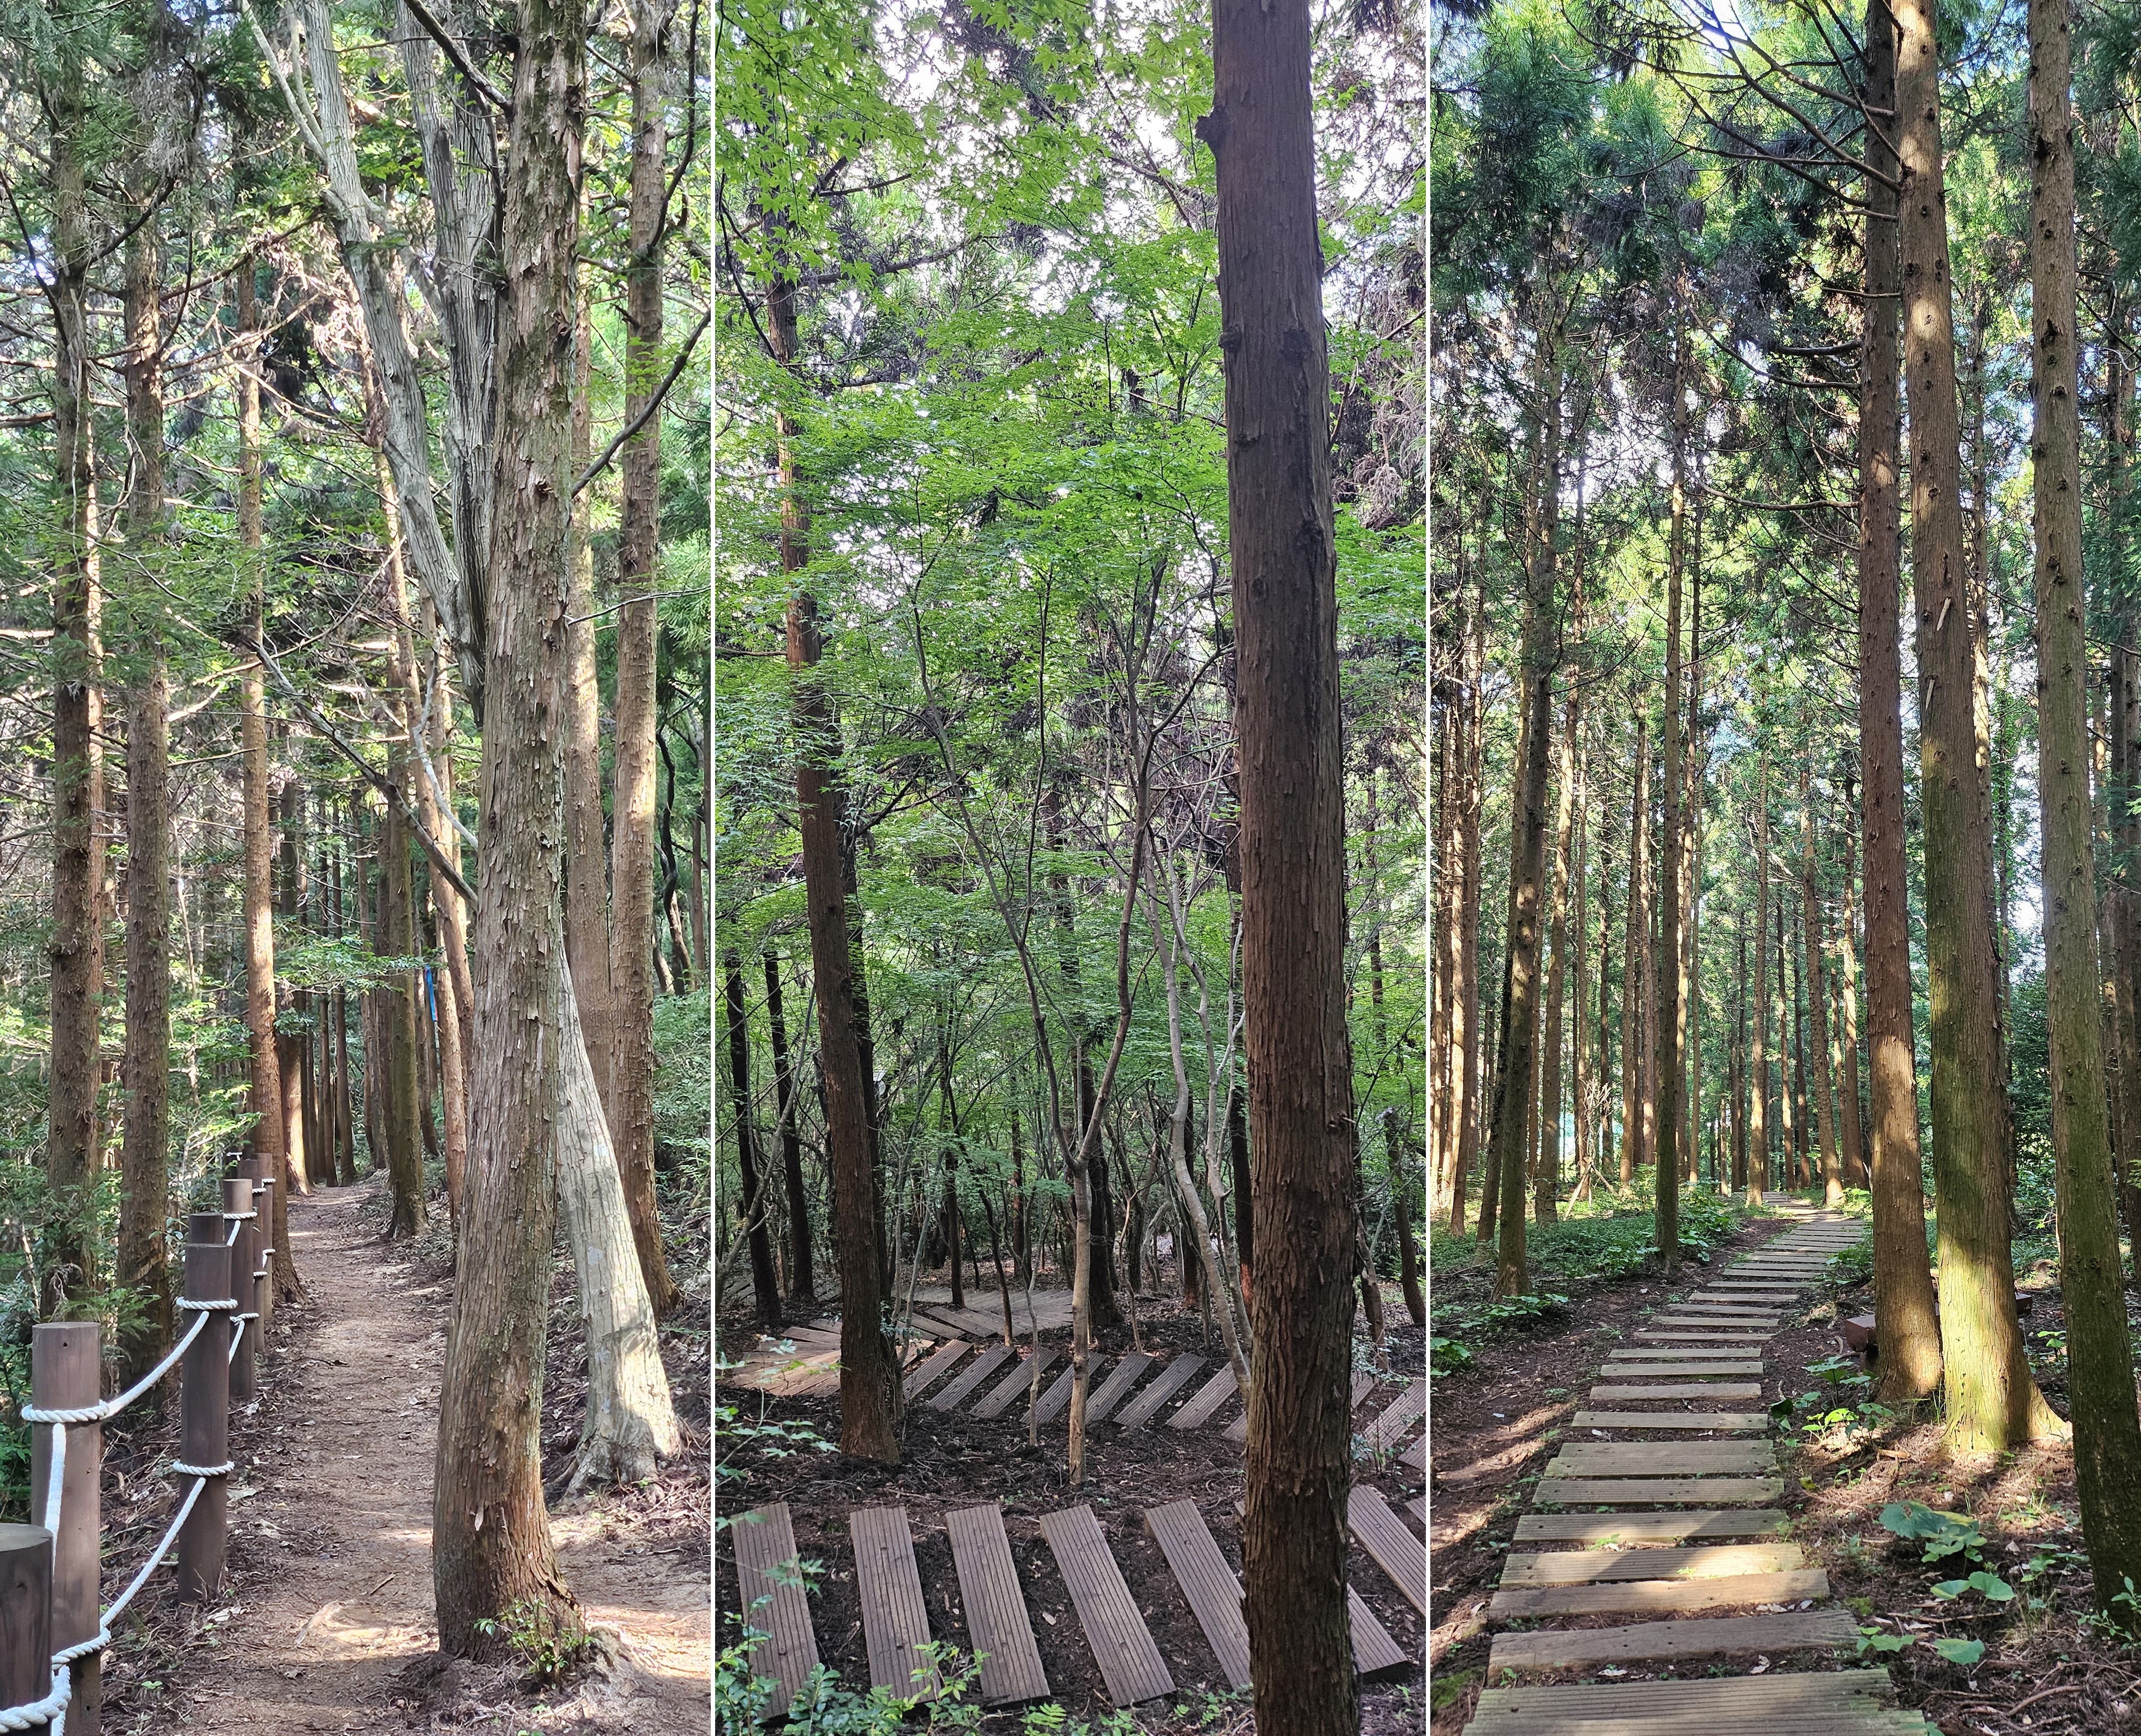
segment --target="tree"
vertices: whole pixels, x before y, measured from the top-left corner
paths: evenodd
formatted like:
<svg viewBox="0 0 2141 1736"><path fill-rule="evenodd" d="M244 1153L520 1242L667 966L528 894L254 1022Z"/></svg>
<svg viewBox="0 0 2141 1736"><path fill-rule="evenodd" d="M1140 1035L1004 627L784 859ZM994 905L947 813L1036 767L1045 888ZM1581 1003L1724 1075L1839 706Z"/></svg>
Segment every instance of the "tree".
<svg viewBox="0 0 2141 1736"><path fill-rule="evenodd" d="M2119 1244L2119 1203L2111 1149L2097 971L2097 912L2091 842L2079 394L2074 134L2069 13L2057 0L2033 0L2029 10L2034 437L2040 792L2051 1096L2060 1221L2060 1295L2069 1334L2075 1470L2097 1606L2129 1631L2138 1620L2128 1588L2141 1577L2141 1434Z"/></svg>
<svg viewBox="0 0 2141 1736"><path fill-rule="evenodd" d="M1358 1719L1345 1592L1346 1503L1351 1467L1348 1393L1356 1206L1350 1041L1344 1018L1344 833L1327 411L1328 367L1319 281L1308 7L1214 0L1213 110L1198 126L1217 163L1219 292L1228 351L1224 372L1241 811L1242 948L1258 1260L1250 1307L1256 1354L1248 1407L1244 1606L1258 1725L1304 1736L1353 1729ZM1522 1144L1504 1151L1517 1191L1513 1217L1523 1233ZM1543 771L1544 725L1534 750Z"/></svg>

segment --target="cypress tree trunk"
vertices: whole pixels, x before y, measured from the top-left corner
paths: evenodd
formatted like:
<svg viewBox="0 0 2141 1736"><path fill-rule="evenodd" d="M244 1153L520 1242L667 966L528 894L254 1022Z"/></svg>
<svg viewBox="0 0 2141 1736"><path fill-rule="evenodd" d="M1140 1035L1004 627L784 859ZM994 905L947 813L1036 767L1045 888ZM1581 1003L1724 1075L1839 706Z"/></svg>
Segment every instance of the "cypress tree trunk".
<svg viewBox="0 0 2141 1736"><path fill-rule="evenodd" d="M1939 1196L1940 1302L1948 1441L1957 1449L2001 1452L2057 1426L2035 1388L2024 1353L2014 1300L2004 1175L2005 1101L1999 1072L1996 961L1991 928L1990 818L1976 762L1975 663L1960 514L1955 362L1933 0L1895 0L1898 37L1895 109L1898 116L1905 356L1910 409L1913 604L1916 614L1927 969L1931 1011L1932 1147Z"/></svg>
<svg viewBox="0 0 2141 1736"><path fill-rule="evenodd" d="M1645 1161L1642 1046L1648 915L1651 903L1648 884L1649 766L1646 713L1640 707L1637 711L1627 916L1621 1001L1622 1108L1619 1176L1624 1188L1632 1184L1636 1168Z"/></svg>
<svg viewBox="0 0 2141 1736"><path fill-rule="evenodd" d="M574 1122L594 1097L565 954L564 714L566 688L573 259L578 245L578 126L586 103L583 15L554 0L519 0L501 258L510 264L500 310L496 438L490 477L489 634L480 677L485 687L481 833L474 944L482 964L475 1013L466 1211L446 1352L435 1478L433 1585L441 1650L458 1653L500 1645L502 1637L481 1627L517 1604L539 1634L555 1633L572 1617L572 1596L560 1578L542 1490L540 1422L561 1142L585 1142Z"/></svg>
<svg viewBox="0 0 2141 1736"><path fill-rule="evenodd" d="M1858 875L1853 819L1857 808L1854 781L1845 777L1843 832L1844 853L1839 949L1840 967L1838 992L1842 1060L1841 1158L1847 1181L1855 1186L1870 1186L1862 1117L1858 999L1855 887Z"/></svg>
<svg viewBox="0 0 2141 1736"><path fill-rule="evenodd" d="M126 812L126 1007L122 1075L126 1102L116 1276L140 1297L136 1324L120 1337L122 1369L130 1382L153 1366L172 1341L174 1309L167 1256L170 957L169 744L169 683L161 632L152 624L142 649L146 669L129 698ZM165 432L159 236L153 214L145 209L126 247L125 289L126 422L131 461L123 513L127 558L149 577L159 577L164 555Z"/></svg>
<svg viewBox="0 0 2141 1736"><path fill-rule="evenodd" d="M800 1138L797 1122L796 1084L785 1023L780 959L770 949L764 954L763 961L775 1075L777 1110L787 1204L789 1240L789 1300L810 1307L815 1305L811 1233L808 1197L802 1169Z"/></svg>
<svg viewBox="0 0 2141 1736"><path fill-rule="evenodd" d="M1869 1110L1868 1143L1875 1250L1874 1290L1880 1347L1876 1393L1890 1404L1927 1398L1941 1383L1941 1342L1927 1250L1914 1060L1901 703L1899 590L1901 567L1899 343L1901 286L1896 155L1879 128L1868 131L1866 308L1859 419L1860 517L1860 760L1863 776ZM1886 0L1868 0L1868 104L1892 110L1897 32Z"/></svg>
<svg viewBox="0 0 2141 1736"><path fill-rule="evenodd" d="M1558 789L1553 862L1543 1043L1538 1160L1534 1179L1534 1216L1540 1223L1555 1222L1561 1165L1561 1129L1563 1103L1563 1011L1570 941L1568 911L1573 816L1577 801L1574 743L1579 710L1575 683L1571 683L1564 706L1563 731L1558 749Z"/></svg>
<svg viewBox="0 0 2141 1736"><path fill-rule="evenodd" d="M1768 758L1764 746L1760 761L1757 811L1749 822L1755 861L1756 887L1755 926L1756 932L1756 968L1752 1007L1751 1070L1749 1088L1749 1155L1745 1177L1746 1204L1759 1207L1769 1185L1767 1023L1769 1003L1768 875L1769 863L1768 826Z"/></svg>
<svg viewBox="0 0 2141 1736"><path fill-rule="evenodd" d="M734 949L724 952L724 1006L736 1140L742 1187L741 1209L746 1228L755 1292L762 1321L770 1333L779 1334L783 1323L780 1284L775 1269L769 1223L770 1201L765 1191L758 1151L750 1079L747 1006L740 964Z"/></svg>
<svg viewBox="0 0 2141 1736"><path fill-rule="evenodd" d="M1329 386L1317 227L1309 7L1302 0L1214 0L1213 111L1197 127L1215 158L1241 784L1242 965L1259 1243L1251 1308L1254 1362L1248 1408L1243 1573L1257 1725L1293 1736L1343 1736L1359 1723L1345 1582L1351 1443L1348 1408L1356 1225L1351 1060L1344 1010L1344 806L1329 460Z"/></svg>
<svg viewBox="0 0 2141 1736"><path fill-rule="evenodd" d="M1810 772L1803 769L1801 777L1803 916L1813 1028L1812 1038L1815 1095L1824 1204L1833 1208L1843 1204L1843 1190L1829 1061L1827 987L1822 965L1822 942Z"/></svg>
<svg viewBox="0 0 2141 1736"><path fill-rule="evenodd" d="M426 1216L418 1116L419 979L414 971L396 972L381 989L381 1022L384 1038L382 1112L392 1206L386 1239L416 1235L424 1227ZM381 841L380 945L387 956L414 956L413 909L409 832L399 802L387 802ZM406 753L395 751L388 755L390 779L406 791Z"/></svg>
<svg viewBox="0 0 2141 1736"><path fill-rule="evenodd" d="M1681 841L1684 762L1681 635L1686 525L1686 332L1683 320L1676 328L1671 425L1671 460L1666 632L1664 772L1659 945L1662 968L1657 984L1658 1013L1651 1065L1659 1081L1655 1177L1656 1235L1663 1270L1669 1281L1679 1269L1679 1190L1682 1166L1682 1112L1686 1086L1687 982L1684 959L1683 900L1686 891ZM1685 293L1684 279L1675 286L1676 298Z"/></svg>
<svg viewBox="0 0 2141 1736"><path fill-rule="evenodd" d="M2141 1577L2141 1430L2126 1314L2097 1002L2094 891L2086 767L2088 727L2077 352L2075 170L2069 12L2064 0L2033 0L2029 10L2034 436L2041 813L2050 1077L2061 1239L2061 1299L2069 1334L2075 1457L2084 1530L2099 1609L2129 1632L2138 1621L2132 1600L2114 1601Z"/></svg>

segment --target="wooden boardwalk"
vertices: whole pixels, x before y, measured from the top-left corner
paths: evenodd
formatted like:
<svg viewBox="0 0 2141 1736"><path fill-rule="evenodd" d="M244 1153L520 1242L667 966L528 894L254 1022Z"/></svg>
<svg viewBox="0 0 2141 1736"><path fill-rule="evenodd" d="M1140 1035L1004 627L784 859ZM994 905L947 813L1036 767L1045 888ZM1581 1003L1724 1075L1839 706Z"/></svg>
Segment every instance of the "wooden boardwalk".
<svg viewBox="0 0 2141 1736"><path fill-rule="evenodd" d="M1173 1694L1174 1683L1112 1556L1090 1507L1083 1505L1041 1517L1041 1528L1056 1560L1112 1701L1120 1708Z"/></svg>
<svg viewBox="0 0 2141 1736"><path fill-rule="evenodd" d="M819 1660L805 1591L800 1580L789 1507L785 1502L770 1504L741 1515L731 1527L746 1624L766 1635L751 1650L750 1666L755 1676L775 1679L780 1686L762 1716L768 1720L785 1716L796 1695L805 1691Z"/></svg>
<svg viewBox="0 0 2141 1736"><path fill-rule="evenodd" d="M859 1510L849 1513L849 1530L856 1556L857 1578L872 1684L904 1695L919 1691L926 1698L934 1698L942 1686L938 1673L917 1651L931 1639L908 1515L903 1507Z"/></svg>
<svg viewBox="0 0 2141 1736"><path fill-rule="evenodd" d="M1572 1426L1591 1437L1563 1440L1533 1491L1536 1511L1522 1516L1486 1619L1494 1629L1488 1679L1465 1736L1709 1736L1730 1729L1805 1736L1926 1736L1922 1716L1896 1709L1886 1670L1769 1674L1769 1660L1794 1653L1848 1653L1858 1635L1852 1613L1831 1605L1828 1580L1783 1536L1789 1526L1773 1443L1745 1437L1769 1424L1758 1403L1773 1397L1760 1350L1833 1251L1863 1234L1847 1219L1800 1210L1804 1220L1754 1257L1712 1275L1693 1297L1668 1304L1636 1334L1641 1343L1609 1354ZM1523 1674L1721 1657L1732 1675L1627 1684L1526 1684ZM1627 1512L1552 1510L1621 1507ZM1568 1625L1616 1617L1609 1625Z"/></svg>
<svg viewBox="0 0 2141 1736"><path fill-rule="evenodd" d="M948 1512L946 1518L972 1650L983 1655L980 1683L982 1703L991 1707L1047 1698L1050 1691L1005 1532L999 1506L993 1504Z"/></svg>

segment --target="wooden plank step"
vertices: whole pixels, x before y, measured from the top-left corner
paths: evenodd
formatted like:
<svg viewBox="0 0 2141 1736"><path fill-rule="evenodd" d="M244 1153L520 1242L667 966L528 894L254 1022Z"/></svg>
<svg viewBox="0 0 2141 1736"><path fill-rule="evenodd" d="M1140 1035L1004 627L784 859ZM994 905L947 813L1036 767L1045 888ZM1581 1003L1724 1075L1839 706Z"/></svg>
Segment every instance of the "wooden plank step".
<svg viewBox="0 0 2141 1736"><path fill-rule="evenodd" d="M942 1346L906 1375L903 1383L903 1398L912 1400L941 1377L972 1347L962 1339L954 1339Z"/></svg>
<svg viewBox="0 0 2141 1736"><path fill-rule="evenodd" d="M785 1717L797 1695L805 1691L819 1660L805 1591L800 1580L789 1506L778 1502L742 1514L730 1529L737 1564L744 1619L748 1625L767 1634L751 1650L750 1667L754 1675L777 1679L780 1689L761 1715L761 1722Z"/></svg>
<svg viewBox="0 0 2141 1736"><path fill-rule="evenodd" d="M1222 1676L1234 1688L1250 1682L1248 1643L1238 1580L1228 1566L1195 1502L1183 1499L1144 1512L1148 1528L1159 1546L1218 1663Z"/></svg>
<svg viewBox="0 0 2141 1736"><path fill-rule="evenodd" d="M1603 1429L1698 1429L1725 1431L1766 1430L1770 1420L1764 1413L1701 1412L1619 1412L1578 1410L1573 1418L1571 1427Z"/></svg>
<svg viewBox="0 0 2141 1736"><path fill-rule="evenodd" d="M1601 1372L1617 1378L1641 1375L1671 1376L1681 1380L1759 1375L1764 1373L1764 1364L1759 1359L1710 1360L1688 1363L1678 1363L1655 1359L1641 1351L1625 1361L1608 1358Z"/></svg>
<svg viewBox="0 0 2141 1736"><path fill-rule="evenodd" d="M1371 1487L1356 1484L1349 1492L1348 1521L1352 1532L1385 1574L1420 1614L1426 1614L1426 1551L1425 1544L1402 1525L1381 1492Z"/></svg>
<svg viewBox="0 0 2141 1736"><path fill-rule="evenodd" d="M1425 1470L1428 1447L1428 1436L1424 1433L1400 1457L1400 1463L1418 1470Z"/></svg>
<svg viewBox="0 0 2141 1736"><path fill-rule="evenodd" d="M1348 1407L1349 1417L1379 1383L1379 1377L1373 1373L1356 1372L1352 1378ZM1248 1425L1246 1409L1224 1431L1225 1438L1239 1443L1246 1441Z"/></svg>
<svg viewBox="0 0 2141 1736"><path fill-rule="evenodd" d="M1622 1550L1586 1549L1544 1554L1507 1556L1500 1584L1504 1588L1705 1577L1784 1571L1804 1566L1804 1553L1797 1544L1776 1543L1636 1548Z"/></svg>
<svg viewBox="0 0 2141 1736"><path fill-rule="evenodd" d="M1082 1505L1041 1517L1041 1528L1056 1560L1112 1700L1120 1708L1174 1694L1174 1683L1130 1594L1090 1506Z"/></svg>
<svg viewBox="0 0 2141 1736"><path fill-rule="evenodd" d="M1750 1324L1774 1324L1784 1318L1781 1309L1746 1303L1692 1300L1668 1305L1652 1319L1728 1320Z"/></svg>
<svg viewBox="0 0 2141 1736"><path fill-rule="evenodd" d="M1705 1347L1716 1350L1759 1349L1768 1341L1768 1334L1738 1334L1718 1330L1649 1327L1636 1329L1632 1335L1636 1339L1696 1349Z"/></svg>
<svg viewBox="0 0 2141 1736"><path fill-rule="evenodd" d="M916 1324L938 1334L954 1338L971 1337L970 1329L953 1320L918 1308L913 1312L912 1319ZM985 1339L994 1334L985 1332L979 1335Z"/></svg>
<svg viewBox="0 0 2141 1736"><path fill-rule="evenodd" d="M963 1401L981 1383L1012 1357L1012 1353L998 1344L989 1348L934 1398L927 1401L927 1408L941 1412L950 1412Z"/></svg>
<svg viewBox="0 0 2141 1736"><path fill-rule="evenodd" d="M1066 1410L1071 1397L1075 1378L1075 1369L1067 1366L1042 1394L1034 1408L1037 1422L1045 1425ZM1089 1369L1089 1408L1092 1401L1093 1393L1090 1383L1093 1374L1099 1368L1105 1366L1105 1361L1096 1361L1095 1368Z"/></svg>
<svg viewBox="0 0 2141 1736"><path fill-rule="evenodd" d="M1089 1389L1085 1420L1089 1424L1105 1419L1122 1400L1127 1392L1154 1359L1148 1354L1134 1352L1123 1359L1097 1392Z"/></svg>
<svg viewBox="0 0 2141 1736"><path fill-rule="evenodd" d="M1858 1736L1861 1732L1925 1729L1922 1716L1893 1708L1894 1689L1887 1669L1852 1669L1617 1684L1543 1684L1486 1689L1481 1694L1466 1736L1553 1736L1567 1731L1585 1736L1629 1736L1654 1732L1660 1736L1711 1736L1721 1730L1757 1736Z"/></svg>
<svg viewBox="0 0 2141 1736"><path fill-rule="evenodd" d="M1779 1499L1784 1487L1780 1477L1703 1477L1683 1478L1564 1478L1541 1481L1536 1487L1534 1499L1539 1504L1556 1503L1565 1506L1637 1505L1671 1502L1754 1503Z"/></svg>
<svg viewBox="0 0 2141 1736"><path fill-rule="evenodd" d="M919 1693L923 1699L934 1699L941 1690L941 1679L918 1650L931 1637L915 1557L908 1517L903 1506L851 1510L848 1520L856 1559L858 1586L872 1686L887 1688L902 1697Z"/></svg>
<svg viewBox="0 0 2141 1736"><path fill-rule="evenodd" d="M1018 1366L993 1388L981 1403L974 1407L971 1413L978 1418L992 1418L998 1415L1026 1394L1031 1384L1034 1372L1032 1359L1029 1356L1019 1360ZM1039 1354L1041 1371L1045 1374L1061 1354L1054 1346L1043 1347Z"/></svg>
<svg viewBox="0 0 2141 1736"><path fill-rule="evenodd" d="M1519 1516L1513 1536L1516 1542L1568 1542L1593 1546L1618 1544L1623 1546L1696 1540L1720 1540L1779 1536L1789 1527L1789 1515L1779 1509L1751 1509L1738 1512L1699 1510L1610 1514L1532 1513Z"/></svg>
<svg viewBox="0 0 2141 1736"><path fill-rule="evenodd" d="M1207 1364L1205 1357L1184 1353L1177 1354L1145 1390L1114 1418L1117 1426L1128 1430L1140 1428Z"/></svg>
<svg viewBox="0 0 2141 1736"><path fill-rule="evenodd" d="M1775 1450L1768 1441L1671 1442L1648 1441L1627 1443L1565 1442L1544 1475L1676 1476L1774 1472L1776 1465Z"/></svg>
<svg viewBox="0 0 2141 1736"><path fill-rule="evenodd" d="M1410 1655L1396 1644L1360 1594L1349 1584L1347 1589L1351 1641L1357 1674L1366 1675L1413 1664Z"/></svg>
<svg viewBox="0 0 2141 1736"><path fill-rule="evenodd" d="M1407 1509L1424 1527L1427 1522L1427 1507L1425 1496L1422 1494L1411 1497L1406 1503Z"/></svg>
<svg viewBox="0 0 2141 1736"><path fill-rule="evenodd" d="M1180 1430L1203 1425L1238 1390L1232 1363L1223 1364L1218 1370L1169 1421L1169 1426Z"/></svg>
<svg viewBox="0 0 2141 1736"><path fill-rule="evenodd" d="M1757 1318L1700 1313L1682 1313L1669 1311L1651 1317L1647 1324L1653 1327L1693 1328L1712 1332L1735 1332L1762 1338L1774 1335L1779 1323L1774 1315Z"/></svg>
<svg viewBox="0 0 2141 1736"><path fill-rule="evenodd" d="M1501 1634L1494 1640L1488 1664L1490 1674L1506 1669L1558 1669L1635 1660L1651 1661L1719 1653L1773 1653L1849 1646L1858 1639L1856 1619L1848 1610L1827 1610L1776 1615L1696 1618L1582 1630L1548 1630Z"/></svg>
<svg viewBox="0 0 2141 1736"><path fill-rule="evenodd" d="M1607 1359L1607 1364L1630 1361L1641 1362L1671 1359L1683 1361L1732 1360L1734 1348L1729 1344L1720 1348L1714 1344L1707 1347L1701 1345L1686 1346L1646 1345L1609 1352ZM1759 1349L1759 1344L1741 1347L1747 1349Z"/></svg>
<svg viewBox="0 0 2141 1736"><path fill-rule="evenodd" d="M981 1696L983 1704L996 1705L1045 1699L1050 1692L1005 1534L999 1506L993 1504L947 1512L946 1518L972 1651L982 1654Z"/></svg>
<svg viewBox="0 0 2141 1736"><path fill-rule="evenodd" d="M1651 1385L1606 1384L1591 1388L1587 1398L1593 1403L1614 1400L1635 1401L1697 1398L1736 1399L1759 1399L1763 1393L1760 1382L1720 1382L1706 1385L1697 1383Z"/></svg>
<svg viewBox="0 0 2141 1736"><path fill-rule="evenodd" d="M1603 1614L1666 1613L1725 1608L1748 1608L1764 1604L1786 1604L1830 1595L1826 1573L1818 1568L1681 1580L1629 1581L1498 1591L1489 1603L1489 1616L1501 1618Z"/></svg>
<svg viewBox="0 0 2141 1736"><path fill-rule="evenodd" d="M1371 1448L1385 1449L1395 1444L1425 1413L1426 1397L1426 1383L1416 1380L1398 1398L1370 1423L1361 1433Z"/></svg>

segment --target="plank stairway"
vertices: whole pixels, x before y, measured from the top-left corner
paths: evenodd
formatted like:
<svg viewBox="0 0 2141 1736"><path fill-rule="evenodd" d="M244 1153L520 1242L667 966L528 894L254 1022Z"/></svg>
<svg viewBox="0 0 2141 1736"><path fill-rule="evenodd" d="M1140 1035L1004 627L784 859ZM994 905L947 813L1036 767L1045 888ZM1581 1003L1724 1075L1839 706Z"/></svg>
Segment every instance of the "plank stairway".
<svg viewBox="0 0 2141 1736"><path fill-rule="evenodd" d="M1766 1437L1762 1351L1790 1305L1833 1252L1859 1242L1863 1230L1841 1215L1798 1208L1799 1226L1741 1260L1635 1332L1630 1348L1611 1351L1558 1454L1547 1464L1489 1608L1490 1682L1509 1672L1594 1670L1722 1655L1741 1673L1687 1679L1492 1686L1483 1692L1465 1736L1705 1736L1725 1728L1740 1736L1931 1736L1922 1714L1895 1708L1886 1669L1748 1673L1760 1660L1848 1648L1857 1635L1853 1618L1830 1604L1827 1576L1788 1541L1774 1446ZM1555 1618L1622 1617L1612 1625L1555 1626Z"/></svg>

